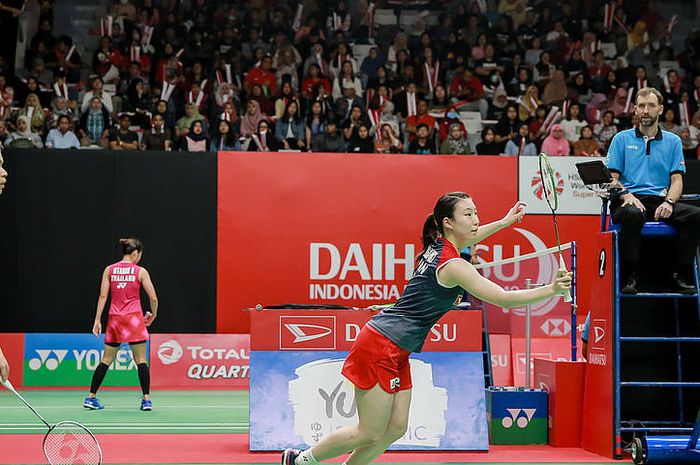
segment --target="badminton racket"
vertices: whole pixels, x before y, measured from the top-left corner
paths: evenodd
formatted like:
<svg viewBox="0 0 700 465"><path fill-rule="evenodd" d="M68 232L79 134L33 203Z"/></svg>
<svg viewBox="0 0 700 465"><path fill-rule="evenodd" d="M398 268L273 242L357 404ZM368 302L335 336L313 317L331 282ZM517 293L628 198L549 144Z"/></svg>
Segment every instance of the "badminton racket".
<svg viewBox="0 0 700 465"><path fill-rule="evenodd" d="M96 438L84 425L71 421L62 421L54 425L50 425L15 389L9 381L0 379L0 384L13 393L45 424L48 430L43 440L43 448L44 454L50 465L102 465L102 451Z"/></svg>
<svg viewBox="0 0 700 465"><path fill-rule="evenodd" d="M558 207L558 191L561 187L558 184L553 170L548 157L545 153L539 153L539 172L541 180L542 194L548 205L552 214L559 259L559 269L566 271L566 265L563 258L562 253L559 231L556 214ZM572 297L568 288L564 294L564 302L572 302ZM560 180L562 184L564 180Z"/></svg>

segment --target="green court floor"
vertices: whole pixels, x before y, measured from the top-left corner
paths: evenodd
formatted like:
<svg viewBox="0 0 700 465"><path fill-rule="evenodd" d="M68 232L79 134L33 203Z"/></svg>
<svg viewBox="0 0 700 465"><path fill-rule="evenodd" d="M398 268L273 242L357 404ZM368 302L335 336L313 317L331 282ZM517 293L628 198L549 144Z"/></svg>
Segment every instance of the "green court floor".
<svg viewBox="0 0 700 465"><path fill-rule="evenodd" d="M247 433L249 429L248 391L158 391L153 393L154 410L150 412L139 412L140 391L104 390L97 395L105 406L105 410L93 411L82 408L85 393L81 391L44 391L28 390L21 393L32 406L52 424L62 420L72 420L83 424L96 433ZM15 433L41 433L47 429L11 392L0 392L0 434Z"/></svg>

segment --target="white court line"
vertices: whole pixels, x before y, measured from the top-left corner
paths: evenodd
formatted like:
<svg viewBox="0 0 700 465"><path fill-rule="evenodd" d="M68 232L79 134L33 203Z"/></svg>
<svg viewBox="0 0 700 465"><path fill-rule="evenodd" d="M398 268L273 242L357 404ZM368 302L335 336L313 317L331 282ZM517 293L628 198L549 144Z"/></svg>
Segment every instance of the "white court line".
<svg viewBox="0 0 700 465"><path fill-rule="evenodd" d="M186 427L155 427L151 426L147 427L120 426L110 427L101 427L89 425L85 425L91 430L97 431L98 430L142 430L149 431L154 429L161 430L179 430L190 431L194 428ZM45 425L40 427L0 427L0 431L46 431ZM224 430L237 432L238 431L248 431L248 428L234 427L222 427L198 426L197 429L208 430Z"/></svg>
<svg viewBox="0 0 700 465"><path fill-rule="evenodd" d="M85 423L86 426L122 426L179 426L196 427L200 426L219 427L247 427L249 423L237 422L222 423L212 422L195 423L177 422L113 422L111 423ZM29 426L33 427L36 426L46 428L40 424L30 423L23 422L25 423L0 423L0 427L12 427L16 426L20 427Z"/></svg>
<svg viewBox="0 0 700 465"><path fill-rule="evenodd" d="M230 406L212 405L164 405L158 404L155 406L159 409L164 408L191 409L202 408L229 409L248 409L248 406L244 406L234 405ZM47 409L65 409L73 407L71 406L62 406L50 405L44 406L40 404L34 405L42 410ZM22 405L16 406L0 406L0 409L26 409L26 407ZM131 409L131 407L109 407L109 410L122 409Z"/></svg>

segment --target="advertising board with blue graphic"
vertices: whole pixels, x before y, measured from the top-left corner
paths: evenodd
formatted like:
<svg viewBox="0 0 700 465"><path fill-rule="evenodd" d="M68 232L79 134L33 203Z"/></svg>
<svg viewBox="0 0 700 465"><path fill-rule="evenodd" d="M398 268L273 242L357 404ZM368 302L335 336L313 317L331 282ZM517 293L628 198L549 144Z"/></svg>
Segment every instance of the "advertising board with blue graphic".
<svg viewBox="0 0 700 465"><path fill-rule="evenodd" d="M338 351L288 352L266 351L253 351L251 355L250 394L250 451L279 450L290 447L307 448L337 429L358 422L352 384L340 374L347 352ZM419 450L488 450L488 433L485 403L482 353L478 352L428 352L411 355L413 392L408 431L390 449Z"/></svg>
<svg viewBox="0 0 700 465"><path fill-rule="evenodd" d="M25 335L23 385L28 386L89 386L93 372L100 362L104 348L104 334L97 337L91 334L47 334L29 333ZM123 386L138 385L137 368L128 344L123 344L109 370L104 382L103 386Z"/></svg>

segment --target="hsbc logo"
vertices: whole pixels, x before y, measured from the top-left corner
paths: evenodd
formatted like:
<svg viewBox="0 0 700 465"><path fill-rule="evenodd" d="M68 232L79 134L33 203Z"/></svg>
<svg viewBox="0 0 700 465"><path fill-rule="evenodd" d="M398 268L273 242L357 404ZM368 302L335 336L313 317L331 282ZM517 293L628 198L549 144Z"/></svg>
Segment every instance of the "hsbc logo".
<svg viewBox="0 0 700 465"><path fill-rule="evenodd" d="M336 316L280 316L279 320L280 324L280 350L336 350L336 342L335 338L336 328Z"/></svg>
<svg viewBox="0 0 700 465"><path fill-rule="evenodd" d="M565 336L569 334L571 330L571 325L567 320L563 319L557 319L553 318L545 321L540 327L540 328L546 335L551 336Z"/></svg>
<svg viewBox="0 0 700 465"><path fill-rule="evenodd" d="M591 349L604 351L606 348L606 343L607 321L604 319L593 319L592 321L590 339L589 344L590 342Z"/></svg>

